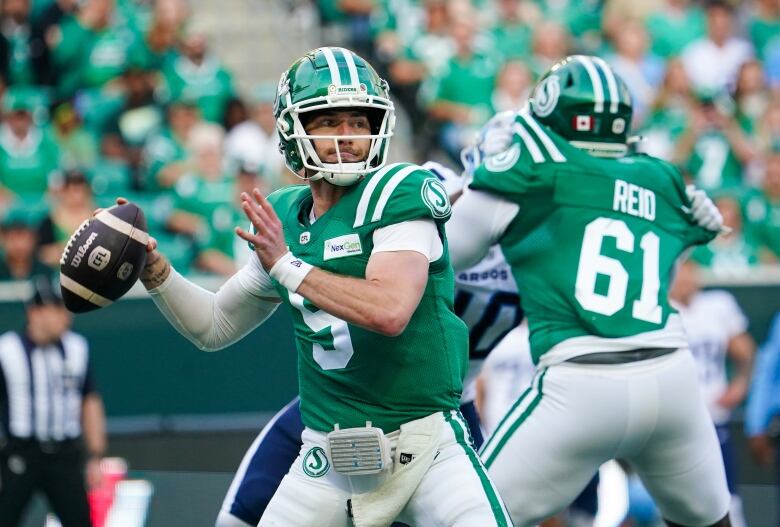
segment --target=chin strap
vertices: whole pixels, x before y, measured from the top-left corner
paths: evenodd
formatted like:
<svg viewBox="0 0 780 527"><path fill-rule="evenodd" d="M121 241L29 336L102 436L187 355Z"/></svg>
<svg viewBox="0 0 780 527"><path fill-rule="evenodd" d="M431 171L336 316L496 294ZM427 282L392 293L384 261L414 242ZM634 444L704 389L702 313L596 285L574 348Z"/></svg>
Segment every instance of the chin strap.
<svg viewBox="0 0 780 527"><path fill-rule="evenodd" d="M356 163L343 163L339 164L323 163L323 170L318 171L309 178L312 180L323 179L332 184L338 186L348 186L353 184L364 177L366 172L365 162L360 162ZM348 172L339 172L346 169Z"/></svg>

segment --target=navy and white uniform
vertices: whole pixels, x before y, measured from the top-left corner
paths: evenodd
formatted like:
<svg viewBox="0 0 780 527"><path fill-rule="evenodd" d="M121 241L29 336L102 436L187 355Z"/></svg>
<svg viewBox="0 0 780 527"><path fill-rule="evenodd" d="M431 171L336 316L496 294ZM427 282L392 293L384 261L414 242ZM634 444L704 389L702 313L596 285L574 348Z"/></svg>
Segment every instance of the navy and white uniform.
<svg viewBox="0 0 780 527"><path fill-rule="evenodd" d="M736 474L735 459L728 429L731 416L731 410L720 405L718 401L728 387L728 381L726 369L728 346L731 339L747 331L748 320L731 294L723 290L699 291L687 305L674 304L680 313L686 332L690 348L695 360L701 390L716 428L721 447L729 491L736 495Z"/></svg>
<svg viewBox="0 0 780 527"><path fill-rule="evenodd" d="M475 448L482 446L483 438L474 402L474 381L484 359L509 331L522 321L523 317L514 281L500 248L496 246L492 248L484 260L456 276L455 311L466 323L470 329L470 369L464 384L461 412L469 426ZM279 484L300 451L303 428L297 397L275 415L263 429L245 454L224 501L216 523L217 527L240 527L256 525Z"/></svg>

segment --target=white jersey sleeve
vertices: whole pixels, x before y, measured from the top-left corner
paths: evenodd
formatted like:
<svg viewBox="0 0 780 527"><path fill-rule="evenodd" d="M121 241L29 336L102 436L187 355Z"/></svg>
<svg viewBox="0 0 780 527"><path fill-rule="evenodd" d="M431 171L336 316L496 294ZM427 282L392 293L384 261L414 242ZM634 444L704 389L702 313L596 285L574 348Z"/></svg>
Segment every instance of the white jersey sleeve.
<svg viewBox="0 0 780 527"><path fill-rule="evenodd" d="M419 252L427 257L430 263L437 260L443 255L443 244L434 220L429 218L422 218L398 223L376 229L373 233L373 246L372 254L380 252L411 251Z"/></svg>
<svg viewBox="0 0 780 527"><path fill-rule="evenodd" d="M148 292L157 306L169 322L182 334L202 350L213 351L224 348L242 338L269 317L278 306L279 297L274 288L270 278L254 256L247 264L222 285L215 294L186 279L173 269L164 283L159 287Z"/></svg>
<svg viewBox="0 0 780 527"><path fill-rule="evenodd" d="M459 199L454 204L451 218L446 224L446 230L450 256L453 267L458 270L469 267L479 262L487 253L490 247L498 241L519 211L518 205L493 194L467 188Z"/></svg>
<svg viewBox="0 0 780 527"><path fill-rule="evenodd" d="M689 305L679 307L689 346L695 360L701 389L715 424L725 424L730 418L730 410L720 406L717 402L726 389L728 382L726 367L728 346L731 339L747 330L748 324L747 319L732 295L724 290L701 291L694 296Z"/></svg>

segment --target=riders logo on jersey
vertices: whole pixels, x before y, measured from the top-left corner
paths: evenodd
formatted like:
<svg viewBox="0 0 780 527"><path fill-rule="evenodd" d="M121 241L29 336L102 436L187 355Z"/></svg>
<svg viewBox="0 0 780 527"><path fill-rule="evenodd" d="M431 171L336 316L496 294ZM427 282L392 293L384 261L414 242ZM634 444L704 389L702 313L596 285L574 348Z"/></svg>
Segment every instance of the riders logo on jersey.
<svg viewBox="0 0 780 527"><path fill-rule="evenodd" d="M486 169L492 172L504 172L510 169L516 164L520 157L521 152L519 143L514 143L505 151L495 155L485 158L484 163Z"/></svg>
<svg viewBox="0 0 780 527"><path fill-rule="evenodd" d="M362 254L362 245L358 234L354 233L330 239L325 241L323 259L328 260Z"/></svg>
<svg viewBox="0 0 780 527"><path fill-rule="evenodd" d="M578 115L574 117L572 127L577 131L592 131L594 128L594 118L589 115Z"/></svg>
<svg viewBox="0 0 780 527"><path fill-rule="evenodd" d="M537 86L532 97L531 102L535 114L540 117L544 117L550 115L556 107L560 94L560 87L558 75L550 75Z"/></svg>
<svg viewBox="0 0 780 527"><path fill-rule="evenodd" d="M330 465L326 454L323 448L319 447L313 447L304 456L302 462L302 468L306 475L313 478L318 478L324 476L329 471Z"/></svg>
<svg viewBox="0 0 780 527"><path fill-rule="evenodd" d="M421 193L423 201L431 212L434 218L443 218L448 216L451 212L451 207L446 190L440 181L436 179L431 178L425 180L422 186Z"/></svg>

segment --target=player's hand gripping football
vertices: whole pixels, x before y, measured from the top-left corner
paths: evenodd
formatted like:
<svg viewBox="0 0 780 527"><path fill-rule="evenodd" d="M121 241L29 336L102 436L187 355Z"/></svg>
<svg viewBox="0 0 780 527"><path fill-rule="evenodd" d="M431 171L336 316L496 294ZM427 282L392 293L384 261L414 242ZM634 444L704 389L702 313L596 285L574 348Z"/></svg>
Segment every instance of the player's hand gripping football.
<svg viewBox="0 0 780 527"><path fill-rule="evenodd" d="M258 189L254 188L251 195L245 192L241 194L241 203L242 209L254 228L254 232L248 232L238 227L234 230L237 235L254 246L257 255L264 269L269 271L280 258L288 252L281 222L270 204Z"/></svg>
<svg viewBox="0 0 780 527"><path fill-rule="evenodd" d="M151 289L160 286L170 272L170 265L166 258L156 250L158 246L157 240L153 237L149 235L146 249L147 255L144 267L139 277L147 289ZM129 202L126 198L118 197L116 200L116 205L123 205ZM93 217L100 213L104 209L98 208L93 213Z"/></svg>
<svg viewBox="0 0 780 527"><path fill-rule="evenodd" d="M159 253L155 252L158 245L157 240L153 237L149 235L149 240L147 244L147 257L146 264L148 265L151 263L149 259L154 260L160 257ZM126 198L118 197L116 200L116 205L123 205L129 202ZM103 208L98 208L93 211L92 215L93 217L97 216L100 212L104 210ZM156 256L151 256L153 252Z"/></svg>

